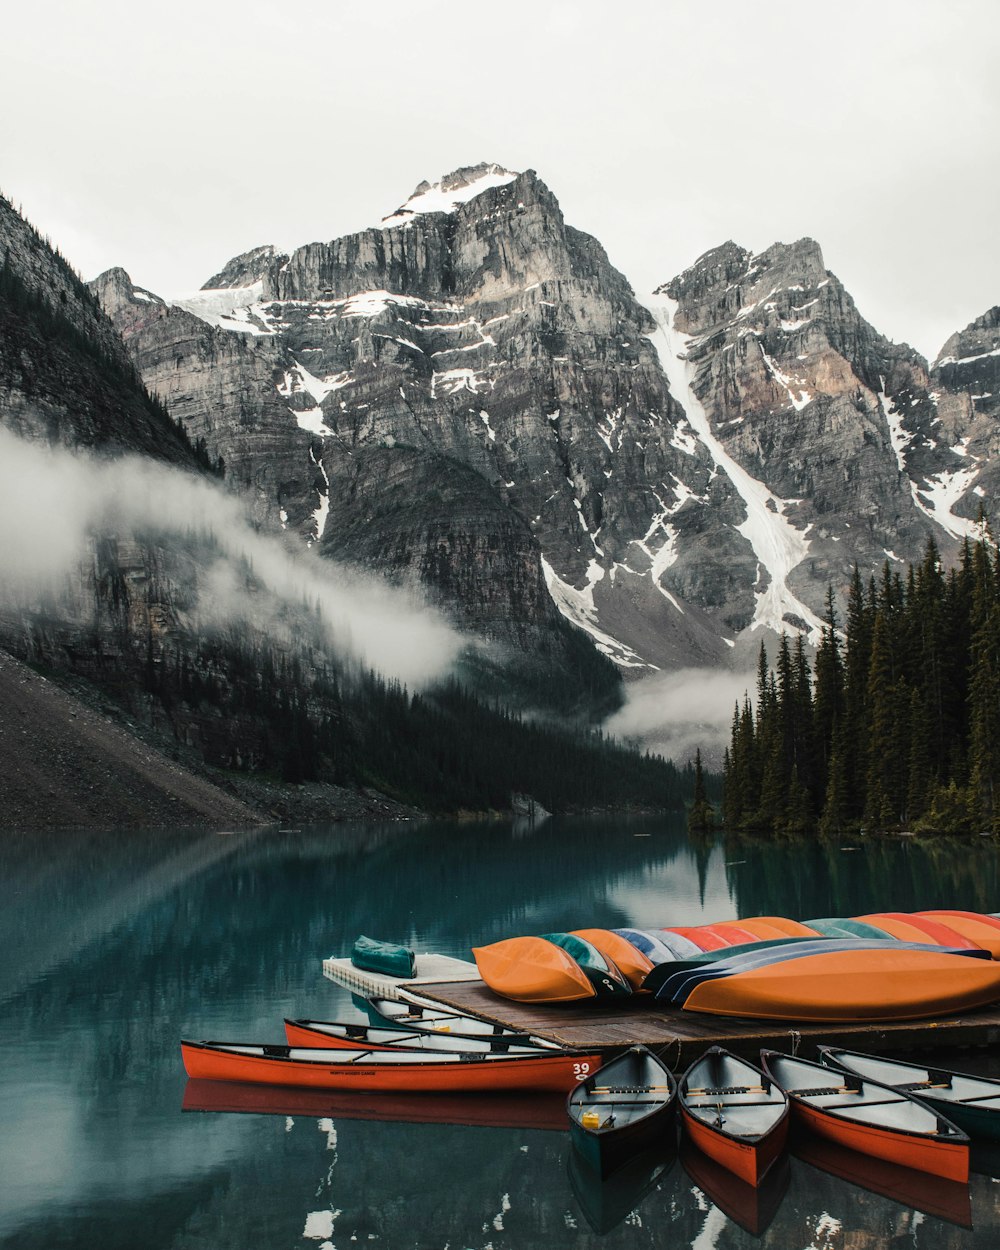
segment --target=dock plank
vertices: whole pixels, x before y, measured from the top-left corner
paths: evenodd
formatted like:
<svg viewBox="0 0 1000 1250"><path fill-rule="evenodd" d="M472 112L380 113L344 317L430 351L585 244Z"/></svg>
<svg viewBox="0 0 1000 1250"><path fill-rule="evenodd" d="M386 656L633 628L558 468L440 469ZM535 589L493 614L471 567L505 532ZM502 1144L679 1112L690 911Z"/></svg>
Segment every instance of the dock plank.
<svg viewBox="0 0 1000 1250"><path fill-rule="evenodd" d="M932 1020L828 1025L714 1017L665 1008L658 1004L600 1007L587 1002L555 1005L519 1003L498 997L481 982L420 984L419 993L457 1011L471 1014L504 1027L535 1033L566 1046L607 1049L637 1044L647 1045L676 1070L685 1068L712 1045L720 1045L745 1058L756 1061L761 1047L812 1056L820 1043L885 1053L965 1047L985 1047L1000 1044L1000 1006Z"/></svg>

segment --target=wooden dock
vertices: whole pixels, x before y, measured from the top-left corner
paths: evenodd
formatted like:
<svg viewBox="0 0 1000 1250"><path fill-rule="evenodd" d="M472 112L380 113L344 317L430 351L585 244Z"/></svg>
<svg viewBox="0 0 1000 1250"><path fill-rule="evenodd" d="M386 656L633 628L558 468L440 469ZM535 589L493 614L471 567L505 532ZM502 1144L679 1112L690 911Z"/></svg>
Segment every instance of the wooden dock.
<svg viewBox="0 0 1000 1250"><path fill-rule="evenodd" d="M424 983L417 987L421 996L500 1025L537 1034L567 1046L589 1048L618 1048L640 1043L650 1048L676 1071L684 1069L712 1045L720 1045L740 1056L756 1062L761 1047L812 1057L819 1043L884 1053L994 1046L1000 1041L1000 1006L929 1020L888 1023L831 1025L731 1019L663 1008L658 1005L598 1008L587 1003L551 1005L518 1003L498 997L480 981L446 983Z"/></svg>

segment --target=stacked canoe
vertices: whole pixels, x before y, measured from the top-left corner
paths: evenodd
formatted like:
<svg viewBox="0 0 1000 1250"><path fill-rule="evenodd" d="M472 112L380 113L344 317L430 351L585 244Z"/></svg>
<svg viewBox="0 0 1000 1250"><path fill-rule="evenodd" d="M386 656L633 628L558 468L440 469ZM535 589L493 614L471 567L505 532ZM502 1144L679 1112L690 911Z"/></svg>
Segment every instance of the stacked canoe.
<svg viewBox="0 0 1000 1250"><path fill-rule="evenodd" d="M955 909L916 913L884 912L849 918L820 918L803 922L776 916L751 917L697 926L674 926L657 929L580 929L571 932L512 938L472 950L483 981L495 992L517 1001L555 1003L593 999L610 1003L636 993L651 994L666 1005L714 1015L829 1023L919 1019L965 1011L1000 1001L1000 918Z"/></svg>

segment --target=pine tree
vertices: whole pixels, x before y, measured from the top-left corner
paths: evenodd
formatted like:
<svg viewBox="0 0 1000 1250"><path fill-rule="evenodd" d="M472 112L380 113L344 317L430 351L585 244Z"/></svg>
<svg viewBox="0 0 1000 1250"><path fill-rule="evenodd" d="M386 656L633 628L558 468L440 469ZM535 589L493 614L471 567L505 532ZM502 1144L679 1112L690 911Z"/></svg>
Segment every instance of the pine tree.
<svg viewBox="0 0 1000 1250"><path fill-rule="evenodd" d="M709 832L714 826L714 811L707 797L700 748L696 752L694 768L693 799L688 816L688 829L692 832Z"/></svg>

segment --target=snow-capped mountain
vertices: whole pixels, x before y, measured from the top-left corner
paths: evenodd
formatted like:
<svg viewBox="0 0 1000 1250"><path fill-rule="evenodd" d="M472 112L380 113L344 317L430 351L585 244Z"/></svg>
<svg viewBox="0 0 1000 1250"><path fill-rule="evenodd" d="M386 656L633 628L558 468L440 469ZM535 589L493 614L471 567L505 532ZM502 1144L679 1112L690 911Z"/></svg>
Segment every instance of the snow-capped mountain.
<svg viewBox="0 0 1000 1250"><path fill-rule="evenodd" d="M199 292L162 301L113 270L94 284L149 386L228 469L229 481L253 497L260 522L296 532L324 553L424 584L465 626L528 648L551 630L555 606L628 674L694 663L719 664L757 648L762 630L817 630L828 583L841 595L857 560L866 574L888 560L917 560L932 534L947 557L996 497L993 424L1000 342L996 309L948 342L933 370L910 348L887 341L865 321L810 239L752 254L729 242L653 293L637 297L596 240L566 224L555 198L536 174L483 164L425 184L371 230L281 254L266 246L234 258Z"/></svg>

